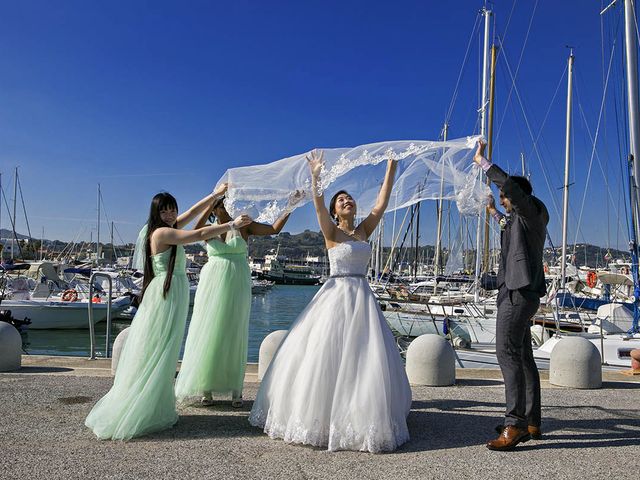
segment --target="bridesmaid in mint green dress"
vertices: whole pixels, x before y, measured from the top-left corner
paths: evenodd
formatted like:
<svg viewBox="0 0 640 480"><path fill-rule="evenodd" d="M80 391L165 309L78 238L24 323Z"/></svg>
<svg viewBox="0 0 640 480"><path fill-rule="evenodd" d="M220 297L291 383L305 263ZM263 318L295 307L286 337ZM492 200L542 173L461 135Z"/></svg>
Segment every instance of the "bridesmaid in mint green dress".
<svg viewBox="0 0 640 480"><path fill-rule="evenodd" d="M251 299L251 274L247 259L247 242L250 235L270 235L279 233L289 218L288 212L271 225L254 222L234 232L227 233L224 238L215 238L206 242L208 261L201 271L183 357L175 388L178 403L191 403L199 401L206 406L212 404L212 393L231 394L233 407L242 407L242 393L247 356L249 322ZM208 217L212 222L216 217L219 222L227 222L231 219L221 198L213 204L210 212L205 212L195 228L205 225ZM294 192L289 199L290 209L303 198L303 192Z"/></svg>
<svg viewBox="0 0 640 480"><path fill-rule="evenodd" d="M174 426L178 418L175 406L174 379L180 348L184 333L189 301L189 284L186 276L184 244L205 240L248 224L251 220L245 215L225 224L188 231L179 229L209 207L216 195L223 195L226 185L203 200L178 217L176 200L169 193L161 193L155 196L152 202L146 231L141 232L145 252L143 300L132 323L130 332L121 354L112 388L93 408L84 422L100 439L127 440Z"/></svg>

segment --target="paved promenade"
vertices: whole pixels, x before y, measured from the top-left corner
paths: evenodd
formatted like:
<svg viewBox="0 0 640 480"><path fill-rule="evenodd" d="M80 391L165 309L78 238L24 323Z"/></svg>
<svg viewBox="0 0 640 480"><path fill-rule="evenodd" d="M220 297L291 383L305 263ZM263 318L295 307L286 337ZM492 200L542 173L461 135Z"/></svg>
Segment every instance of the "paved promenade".
<svg viewBox="0 0 640 480"><path fill-rule="evenodd" d="M98 441L84 425L84 419L93 405L110 387L112 382L108 360L89 361L77 358L24 356L21 372L0 374L0 479L136 478L153 479L363 479L496 478L637 479L640 473L640 378L606 372L602 389L587 391L556 388L543 381L543 440L527 442L512 452L492 452L484 448L503 412L504 392L499 370L457 370L457 386L435 388L413 387L413 407L408 419L411 441L393 453L376 455L356 452L331 453L318 449L290 445L269 438L248 424L247 417L258 386L255 365L249 365L246 381L245 406L240 410L231 409L228 401L220 401L210 408L188 408L181 410L180 422L171 430L128 442Z"/></svg>

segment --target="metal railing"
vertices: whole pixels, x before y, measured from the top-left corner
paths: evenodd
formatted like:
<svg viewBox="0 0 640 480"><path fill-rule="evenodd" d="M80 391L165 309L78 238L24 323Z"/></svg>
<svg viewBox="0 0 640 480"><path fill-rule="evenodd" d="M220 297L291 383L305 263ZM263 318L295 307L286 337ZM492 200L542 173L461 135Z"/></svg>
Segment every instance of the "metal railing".
<svg viewBox="0 0 640 480"><path fill-rule="evenodd" d="M106 338L105 357L110 359L111 317L112 295L113 286L112 285L112 279L108 274L101 272L93 272L89 281L89 291L88 312L90 335L90 359L92 360L96 358L95 353L95 346L96 342L95 335L95 328L93 318L93 301L94 279L100 277L107 279L109 287L108 292Z"/></svg>

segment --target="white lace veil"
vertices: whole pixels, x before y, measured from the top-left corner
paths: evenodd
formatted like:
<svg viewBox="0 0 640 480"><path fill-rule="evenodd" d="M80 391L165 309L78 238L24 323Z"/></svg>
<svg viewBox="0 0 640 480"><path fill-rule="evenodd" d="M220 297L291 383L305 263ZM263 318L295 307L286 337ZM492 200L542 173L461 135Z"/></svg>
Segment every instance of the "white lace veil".
<svg viewBox="0 0 640 480"><path fill-rule="evenodd" d="M472 157L479 136L446 141L389 141L348 148L323 149L325 163L321 176L320 190L329 194L344 189L354 197L359 212L365 215L373 208L386 171L386 160L391 156L398 160L396 176L388 211L403 208L423 200L440 198L455 201L461 214L477 214L486 203L489 188L479 181L480 170L473 165ZM245 212L258 222L272 223L287 210L291 191L304 190L305 198L297 204L296 208L311 201L311 177L309 167L305 157L308 152L266 164L228 169L218 183L229 182L225 205L232 217Z"/></svg>
<svg viewBox="0 0 640 480"><path fill-rule="evenodd" d="M135 270L144 271L144 265L146 253L146 240L148 228L146 223L140 231L137 238L132 260L132 264L131 268Z"/></svg>

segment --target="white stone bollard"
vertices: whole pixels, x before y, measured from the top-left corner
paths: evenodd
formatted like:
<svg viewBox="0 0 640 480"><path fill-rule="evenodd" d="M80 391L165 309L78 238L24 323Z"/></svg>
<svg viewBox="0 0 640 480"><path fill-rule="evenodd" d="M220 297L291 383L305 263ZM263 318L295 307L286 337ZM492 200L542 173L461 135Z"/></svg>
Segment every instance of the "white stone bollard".
<svg viewBox="0 0 640 480"><path fill-rule="evenodd" d="M432 334L424 334L413 340L409 346L406 356L406 371L410 384L414 385L437 386L447 386L455 384L455 354L453 349L446 339L438 335Z"/></svg>
<svg viewBox="0 0 640 480"><path fill-rule="evenodd" d="M270 333L262 342L259 351L258 377L258 381L261 381L269 366L275 354L283 340L286 336L288 332L287 330L278 330Z"/></svg>
<svg viewBox="0 0 640 480"><path fill-rule="evenodd" d="M111 370L112 375L115 375L120 356L123 350L130 331L131 327L127 327L118 334L114 341L112 347Z"/></svg>
<svg viewBox="0 0 640 480"><path fill-rule="evenodd" d="M554 385L579 389L591 389L600 388L602 384L601 356L595 345L584 337L565 337L558 342L551 352L550 359L549 382Z"/></svg>
<svg viewBox="0 0 640 480"><path fill-rule="evenodd" d="M12 324L4 322L0 322L0 372L4 372L17 370L21 369L22 339L20 334Z"/></svg>

